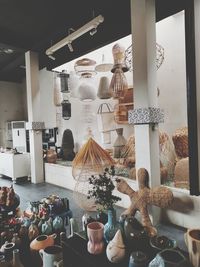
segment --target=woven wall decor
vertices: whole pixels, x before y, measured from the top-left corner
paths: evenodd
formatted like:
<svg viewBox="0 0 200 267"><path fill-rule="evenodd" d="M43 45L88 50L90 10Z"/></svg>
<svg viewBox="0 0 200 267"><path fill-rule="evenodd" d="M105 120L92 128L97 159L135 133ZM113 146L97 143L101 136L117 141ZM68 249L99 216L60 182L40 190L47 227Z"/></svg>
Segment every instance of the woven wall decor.
<svg viewBox="0 0 200 267"><path fill-rule="evenodd" d="M72 174L75 180L84 181L86 181L89 174L89 176L94 173L102 173L106 167L108 167L112 165L114 165L114 161L106 150L105 150L99 145L91 138L85 143L77 154L72 163ZM85 175L86 171L88 175L86 177Z"/></svg>

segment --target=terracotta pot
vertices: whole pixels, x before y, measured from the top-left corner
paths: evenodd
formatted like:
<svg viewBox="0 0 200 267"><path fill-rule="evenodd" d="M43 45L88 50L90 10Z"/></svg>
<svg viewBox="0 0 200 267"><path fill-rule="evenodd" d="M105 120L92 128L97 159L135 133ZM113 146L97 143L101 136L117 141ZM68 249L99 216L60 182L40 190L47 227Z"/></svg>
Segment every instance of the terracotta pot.
<svg viewBox="0 0 200 267"><path fill-rule="evenodd" d="M30 244L31 251L32 250L39 251L41 249L45 249L46 247L54 245L55 237L56 239L56 234L54 234L49 236L45 235L41 235L35 238Z"/></svg>

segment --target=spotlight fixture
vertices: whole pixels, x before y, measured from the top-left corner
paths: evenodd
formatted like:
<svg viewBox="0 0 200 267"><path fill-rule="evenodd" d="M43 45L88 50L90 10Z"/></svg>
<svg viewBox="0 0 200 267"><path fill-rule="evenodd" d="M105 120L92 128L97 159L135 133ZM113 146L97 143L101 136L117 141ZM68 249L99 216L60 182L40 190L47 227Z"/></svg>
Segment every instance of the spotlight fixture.
<svg viewBox="0 0 200 267"><path fill-rule="evenodd" d="M91 37L92 36L97 32L97 28L93 28L90 32Z"/></svg>
<svg viewBox="0 0 200 267"><path fill-rule="evenodd" d="M53 60L57 59L51 54L49 54L48 57Z"/></svg>
<svg viewBox="0 0 200 267"><path fill-rule="evenodd" d="M71 43L69 43L67 44L70 51L71 52L75 51L74 50Z"/></svg>
<svg viewBox="0 0 200 267"><path fill-rule="evenodd" d="M46 54L47 56L51 56L50 59L52 56L52 54L67 44L71 52L70 45L72 42L73 41L81 36L86 33L90 31L92 32L89 34L93 35L95 34L98 26L100 24L104 21L104 17L101 15L99 15L87 23L77 30L73 32L57 43L52 46L46 50ZM73 49L72 46L71 48Z"/></svg>

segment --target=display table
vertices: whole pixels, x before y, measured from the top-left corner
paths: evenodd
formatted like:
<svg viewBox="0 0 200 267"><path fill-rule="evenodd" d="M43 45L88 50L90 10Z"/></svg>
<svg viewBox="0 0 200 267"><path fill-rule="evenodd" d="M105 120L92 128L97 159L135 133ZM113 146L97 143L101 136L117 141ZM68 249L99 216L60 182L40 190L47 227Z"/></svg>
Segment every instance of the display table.
<svg viewBox="0 0 200 267"><path fill-rule="evenodd" d="M30 164L30 154L28 153L18 154L8 153L4 152L6 153L0 153L0 174L3 175L10 177L14 182L17 178L29 176L31 175Z"/></svg>
<svg viewBox="0 0 200 267"><path fill-rule="evenodd" d="M83 238L78 235L79 234L74 234L72 237L67 239L66 242L62 242L63 252L63 267L76 267L80 266L95 267L128 267L129 265L129 260L131 252L136 251L137 251L137 247L126 247L126 255L124 259L119 263L112 263L108 260L106 255L106 251L99 255L94 255L90 254L87 250L87 241ZM155 257L158 252L158 251L153 248L149 245L144 246L144 247L141 251L146 254L147 258L147 264ZM180 252L184 255L186 259L188 258L188 254L182 251L178 248L177 248L173 250L176 250ZM191 267L191 266L188 261L184 263L184 266ZM181 266L179 265L172 265L175 266Z"/></svg>

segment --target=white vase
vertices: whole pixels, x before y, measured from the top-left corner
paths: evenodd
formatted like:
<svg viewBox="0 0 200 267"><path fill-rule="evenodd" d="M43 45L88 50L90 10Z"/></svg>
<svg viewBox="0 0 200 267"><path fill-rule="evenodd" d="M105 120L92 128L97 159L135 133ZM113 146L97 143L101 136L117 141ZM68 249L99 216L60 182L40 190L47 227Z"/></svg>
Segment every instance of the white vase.
<svg viewBox="0 0 200 267"><path fill-rule="evenodd" d="M106 253L107 257L110 262L117 263L121 261L125 256L125 247L122 236L121 230L119 229L116 233L114 237L108 244L106 249Z"/></svg>

